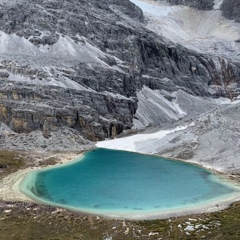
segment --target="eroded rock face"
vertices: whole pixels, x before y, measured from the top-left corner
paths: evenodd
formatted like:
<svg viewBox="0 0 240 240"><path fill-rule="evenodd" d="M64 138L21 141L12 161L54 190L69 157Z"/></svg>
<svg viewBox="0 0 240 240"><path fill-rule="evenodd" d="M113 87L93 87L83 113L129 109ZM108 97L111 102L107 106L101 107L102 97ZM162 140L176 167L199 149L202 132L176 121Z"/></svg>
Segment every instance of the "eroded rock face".
<svg viewBox="0 0 240 240"><path fill-rule="evenodd" d="M77 129L82 135L91 140L97 140L116 135L120 133L125 129L131 127L131 119L136 108L136 104L134 101L126 99L119 99L106 95L100 94L93 92L83 92L54 87L49 88L39 87L25 87L20 89L19 86L7 86L9 87L1 90L0 119L5 123L10 126L11 129L18 133L28 133L35 130L42 130L44 136L47 137L51 136L51 132L55 132L64 126L70 128Z"/></svg>
<svg viewBox="0 0 240 240"><path fill-rule="evenodd" d="M161 89L171 92L181 89L191 94L201 96L222 96L233 97L239 94L240 64L229 59L208 55L204 55L174 44L145 28L145 21L142 11L136 6L127 0L106 0L98 1L94 0L82 1L73 0L63 1L50 0L46 1L31 0L27 1L13 1L2 4L0 15L0 120L6 124L14 131L18 133L27 133L40 130L45 138L51 137L51 133L65 127L76 130L84 137L94 141L114 136L132 127L133 117L137 109L137 92L145 85L153 89Z"/></svg>
<svg viewBox="0 0 240 240"><path fill-rule="evenodd" d="M183 5L195 8L201 10L212 10L212 9L214 5L214 0L166 0L166 2L168 2L173 5ZM157 0L160 1L162 0Z"/></svg>
<svg viewBox="0 0 240 240"><path fill-rule="evenodd" d="M224 0L221 6L221 10L223 11L223 16L224 16L229 19L234 20L237 22L240 22L240 2L237 0Z"/></svg>
<svg viewBox="0 0 240 240"><path fill-rule="evenodd" d="M93 0L86 1L84 0L76 1L78 0L47 0L43 1L37 0L29 0L25 1L15 1L8 3L4 3L1 8L0 15L1 30L9 34L15 33L19 36L23 36L36 45L43 44L48 44L50 45L56 43L59 38L59 35L62 34L73 37L77 35L88 37L100 44L104 44L103 39L108 37L108 34L113 34L119 28L116 25L115 30L112 25L115 24L118 19L121 20L121 16L117 16L117 12L122 13L134 20L143 21L143 15L139 8L127 0L106 0L101 2ZM105 29L107 24L109 33L104 36L103 35L101 29Z"/></svg>

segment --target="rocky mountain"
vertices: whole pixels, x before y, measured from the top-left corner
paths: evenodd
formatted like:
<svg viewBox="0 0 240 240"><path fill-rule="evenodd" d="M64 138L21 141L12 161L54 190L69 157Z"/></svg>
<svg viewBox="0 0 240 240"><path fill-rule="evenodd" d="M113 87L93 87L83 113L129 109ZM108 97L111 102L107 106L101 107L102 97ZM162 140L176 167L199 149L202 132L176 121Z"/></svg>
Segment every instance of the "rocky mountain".
<svg viewBox="0 0 240 240"><path fill-rule="evenodd" d="M206 50L199 50L177 41L173 38L167 39L165 35L155 30L149 26L152 20L145 13L145 9L135 5L136 1L121 0L104 0L100 1L92 0L30 0L8 1L2 0L0 7L0 118L2 128L0 143L2 147L15 148L20 145L24 148L20 143L22 138L34 142L28 149L37 148L44 148L56 149L63 146L69 148L93 141L101 140L108 137L113 137L134 126L134 121L139 120L142 127L151 124L165 124L177 120L179 116L176 109L172 109L177 118L168 118L163 114L159 114L157 122L153 120L145 123L140 121L141 117L137 113L142 111L139 107L142 102L146 105L141 91L146 87L151 90L159 90L170 106L176 98L174 92L181 91L189 95L205 97L227 97L233 99L239 95L240 67L239 55L236 51L239 47L237 32L227 43L229 47L228 54L219 53L218 49ZM186 1L182 3L198 3L195 8L202 9L210 9L214 1ZM63 139L68 139L66 144L62 141L54 144L58 138ZM175 21L181 23L180 14Z"/></svg>
<svg viewBox="0 0 240 240"><path fill-rule="evenodd" d="M181 159L185 161L196 163L207 168L222 172L239 176L240 170L240 163L239 159L240 149L239 141L240 133L239 129L240 125L239 117L240 105L239 101L234 103L228 102L215 102L204 99L200 97L186 97L183 92L179 92L178 96L181 101L180 107L186 114L190 110L198 112L195 116L187 117L177 121L166 128L153 127L148 129L141 133L123 138L118 138L97 143L98 147L138 152L146 154L158 154L167 157ZM156 115L148 111L153 119ZM143 119L147 122L148 118L144 115L140 115L146 117ZM198 107L203 113L199 114ZM169 118L169 113L164 115Z"/></svg>
<svg viewBox="0 0 240 240"><path fill-rule="evenodd" d="M240 22L240 2L237 0L165 0L163 1L173 5L180 5L187 6L201 10L211 10L220 8L222 11L222 15L228 19L233 20ZM154 0L157 2L163 2L162 0Z"/></svg>
<svg viewBox="0 0 240 240"><path fill-rule="evenodd" d="M191 7L196 8L200 10L212 10L214 5L214 0L166 0L166 2L170 3L172 5L182 5ZM157 0L160 1L162 0Z"/></svg>

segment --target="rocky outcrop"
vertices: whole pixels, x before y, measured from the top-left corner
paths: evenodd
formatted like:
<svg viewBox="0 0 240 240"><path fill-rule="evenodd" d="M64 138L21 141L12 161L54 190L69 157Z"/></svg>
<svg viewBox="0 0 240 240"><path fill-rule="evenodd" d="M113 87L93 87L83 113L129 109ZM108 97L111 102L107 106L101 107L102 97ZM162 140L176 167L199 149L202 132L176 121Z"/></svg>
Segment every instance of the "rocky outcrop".
<svg viewBox="0 0 240 240"><path fill-rule="evenodd" d="M50 137L52 132L56 132L62 127L77 129L82 135L91 140L98 140L106 137L115 136L120 133L125 129L131 127L131 119L136 108L136 104L133 100L115 98L108 95L99 94L94 92L84 92L54 87L28 87L10 86L6 89L1 89L0 120L9 126L14 131L18 133L28 133L35 130L41 130L46 138Z"/></svg>
<svg viewBox="0 0 240 240"><path fill-rule="evenodd" d="M240 22L240 4L239 0L222 0L224 1L218 0L192 0L156 0L154 1L162 2L166 2L172 5L182 5L187 6L201 10L211 10L215 7L213 6L216 5L221 8L222 14L222 15L228 19L233 20L237 21L235 22Z"/></svg>
<svg viewBox="0 0 240 240"><path fill-rule="evenodd" d="M128 0L105 0L101 2L94 0L82 0L78 1L74 0L43 0L28 0L26 1L21 1L6 3L1 6L0 18L1 30L9 34L15 33L19 36L23 36L35 45L46 44L52 45L52 44L56 43L60 35L66 35L72 37L76 41L76 35L84 36L103 47L109 36L110 35L115 35L117 30L119 38L121 38L121 30L119 31L119 25L123 32L125 27L121 23L122 19L121 14L134 20L139 22L143 21L143 14L141 10ZM107 28L108 30L103 37L103 32L101 32Z"/></svg>
<svg viewBox="0 0 240 240"><path fill-rule="evenodd" d="M237 22L240 22L240 2L237 0L224 0L221 6L221 9L223 13L223 16L229 19L234 20Z"/></svg>
<svg viewBox="0 0 240 240"><path fill-rule="evenodd" d="M195 8L201 10L212 10L214 5L214 0L163 0L166 2L170 3L172 5L183 5ZM162 0L158 0L156 1L160 1Z"/></svg>
<svg viewBox="0 0 240 240"><path fill-rule="evenodd" d="M171 92L181 89L193 95L204 96L224 96L233 97L239 94L240 64L229 59L208 55L204 55L174 44L145 28L145 22L142 11L136 6L127 0L104 0L100 2L95 0L81 1L74 0L62 1L50 0L46 1L28 0L29 1L9 2L2 5L0 12L0 43L0 63L0 120L17 133L27 133L40 130L45 138L49 138L52 134L62 128L74 129L86 138L94 141L114 136L133 126L133 117L137 108L137 102L136 93L145 85L152 89L161 89Z"/></svg>

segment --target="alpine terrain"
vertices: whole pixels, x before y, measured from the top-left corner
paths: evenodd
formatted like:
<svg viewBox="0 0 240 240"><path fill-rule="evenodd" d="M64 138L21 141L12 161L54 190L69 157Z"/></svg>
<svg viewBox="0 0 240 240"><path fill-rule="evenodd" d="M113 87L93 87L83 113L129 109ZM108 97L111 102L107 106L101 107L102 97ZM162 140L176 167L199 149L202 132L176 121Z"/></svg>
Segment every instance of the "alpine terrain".
<svg viewBox="0 0 240 240"><path fill-rule="evenodd" d="M240 105L238 98L240 91L240 5L238 0L160 0L156 1L132 0L14 0L0 0L0 148L5 149L38 150L42 151L53 150L69 151L88 148L98 141L115 137L121 134L144 132L150 133L164 129L173 129L179 126L185 126L180 131L172 131L160 140L156 137L150 146L144 142L137 142L144 148L143 152L150 152L191 161L226 172L240 173L240 144L238 140L240 136Z"/></svg>

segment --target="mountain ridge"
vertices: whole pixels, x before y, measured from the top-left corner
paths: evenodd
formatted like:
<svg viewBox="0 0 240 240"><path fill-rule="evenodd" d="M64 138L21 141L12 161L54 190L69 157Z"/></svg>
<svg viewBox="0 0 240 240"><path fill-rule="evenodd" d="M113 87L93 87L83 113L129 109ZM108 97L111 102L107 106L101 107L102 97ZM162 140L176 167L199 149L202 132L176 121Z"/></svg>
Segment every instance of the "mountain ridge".
<svg viewBox="0 0 240 240"><path fill-rule="evenodd" d="M86 1L69 0L65 1L42 1L33 0L14 3L10 2L2 4L0 12L0 54L1 58L0 75L0 121L8 126L16 134L28 134L35 131L39 131L45 141L50 141L52 136L59 134L63 138L64 129L68 129L74 136L78 134L86 140L75 140L70 133L73 144L88 143L87 139L93 141L116 136L124 131L133 127L133 119L138 107L137 93L145 86L153 90L159 89L172 93L178 90L182 90L189 94L206 97L225 97L234 98L239 95L240 63L229 58L200 53L174 43L146 28L146 20L141 9L129 1L110 0L103 0L100 5L96 0Z"/></svg>

